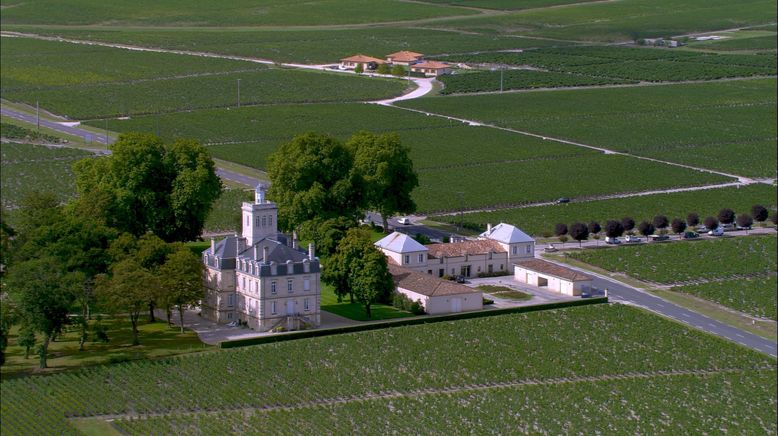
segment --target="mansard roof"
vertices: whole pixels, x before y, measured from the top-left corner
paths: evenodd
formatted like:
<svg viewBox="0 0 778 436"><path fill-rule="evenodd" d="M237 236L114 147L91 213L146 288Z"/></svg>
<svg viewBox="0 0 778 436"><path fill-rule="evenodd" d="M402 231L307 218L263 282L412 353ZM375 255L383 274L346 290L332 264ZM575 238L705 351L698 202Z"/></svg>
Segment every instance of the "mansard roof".
<svg viewBox="0 0 778 436"><path fill-rule="evenodd" d="M204 251L208 254L214 255L222 259L237 258L239 246L245 245L245 241L243 238L236 235L230 235L215 243L214 250L212 253L210 247ZM239 243L243 241L243 244Z"/></svg>
<svg viewBox="0 0 778 436"><path fill-rule="evenodd" d="M396 231L376 242L375 245L380 248L397 253L408 253L413 252L428 251L427 247L421 244L409 236Z"/></svg>
<svg viewBox="0 0 778 436"><path fill-rule="evenodd" d="M500 223L480 235L481 238L486 238L507 244L530 242L534 242L534 239L516 227L512 225L504 223Z"/></svg>
<svg viewBox="0 0 778 436"><path fill-rule="evenodd" d="M257 242L252 246L247 248L240 253L239 258L243 260L247 260L273 262L280 264L285 263L289 260L293 262L302 262L307 256L306 252L290 247L284 243L270 237L266 237ZM263 259L265 246L268 248L268 259Z"/></svg>

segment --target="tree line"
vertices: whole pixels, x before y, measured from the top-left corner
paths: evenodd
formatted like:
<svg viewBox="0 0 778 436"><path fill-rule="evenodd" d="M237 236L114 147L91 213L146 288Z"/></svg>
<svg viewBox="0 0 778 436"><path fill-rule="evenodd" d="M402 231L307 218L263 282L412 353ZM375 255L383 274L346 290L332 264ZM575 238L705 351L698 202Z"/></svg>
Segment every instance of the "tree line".
<svg viewBox="0 0 778 436"><path fill-rule="evenodd" d="M80 350L84 350L92 315L97 312L128 316L132 331L133 345L139 344L138 325L142 313L148 312L149 320L154 322L154 308L165 309L169 323L172 310L178 308L182 331L184 306L195 303L202 297L202 264L199 257L182 243L200 237L205 217L222 189L213 162L204 147L194 141L182 140L166 143L151 134L132 133L122 135L110 148L112 152L110 156L80 160L73 165L78 198L66 204L60 204L52 193L34 192L25 197L15 215L15 227L10 226L5 216L0 213L0 271L2 275L2 303L0 314L0 363L4 362L4 352L10 328L14 325L20 325L20 337L28 348L36 343L36 335L42 339L37 349L41 368L47 367L48 347L69 323L78 325L80 333Z"/></svg>
<svg viewBox="0 0 778 436"><path fill-rule="evenodd" d="M766 207L757 204L752 206L751 213L736 214L734 210L727 208L722 208L716 216L707 216L701 221L699 214L692 212L688 214L685 219L675 218L670 221L666 215L657 215L650 221L644 220L637 224L632 217L625 217L620 220L608 220L603 228L598 221L592 221L588 223L575 222L569 226L564 223L557 223L554 228L554 235L563 243L571 238L580 244L591 236L598 240L601 231L609 238L616 238L626 234L635 234L635 229L640 235L647 236L657 233L662 234L668 233L668 228L677 235L681 235L688 229L694 229L702 223L706 229L712 230L717 228L721 225L736 225L742 228L749 228L756 222L762 223L768 220L768 215L771 222L778 225L778 213L774 212L770 214Z"/></svg>

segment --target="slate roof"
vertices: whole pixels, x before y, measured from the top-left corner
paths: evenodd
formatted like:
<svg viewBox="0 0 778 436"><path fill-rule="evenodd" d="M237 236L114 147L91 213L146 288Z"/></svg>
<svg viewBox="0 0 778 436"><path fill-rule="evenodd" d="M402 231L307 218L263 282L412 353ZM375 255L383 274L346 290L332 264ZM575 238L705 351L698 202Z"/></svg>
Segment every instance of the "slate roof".
<svg viewBox="0 0 778 436"><path fill-rule="evenodd" d="M453 282L435 277L431 275L418 272L390 264L389 269L396 286L420 294L432 297L451 295L481 293L481 291Z"/></svg>
<svg viewBox="0 0 778 436"><path fill-rule="evenodd" d="M406 253L413 252L428 251L428 248L418 242L409 236L396 231L376 242L374 245L380 248L397 253Z"/></svg>
<svg viewBox="0 0 778 436"><path fill-rule="evenodd" d="M516 262L516 265L544 274L545 274L571 281L589 281L593 279L591 277L572 269L568 268L543 260L535 258L524 260Z"/></svg>
<svg viewBox="0 0 778 436"><path fill-rule="evenodd" d="M507 251L496 241L485 239L480 240L475 240L451 243L447 243L431 244L427 245L430 258L455 257L459 257L467 255L485 254L490 252L497 253L503 253Z"/></svg>
<svg viewBox="0 0 778 436"><path fill-rule="evenodd" d="M236 235L228 236L221 240L215 243L214 252L212 253L210 247L204 251L208 254L211 254L223 259L229 259L237 257L238 253L238 247L239 241L243 239L243 238Z"/></svg>
<svg viewBox="0 0 778 436"><path fill-rule="evenodd" d="M486 238L507 244L529 242L534 242L534 239L516 227L512 225L504 223L501 223L491 228L491 231L487 231L481 234L480 237Z"/></svg>
<svg viewBox="0 0 778 436"><path fill-rule="evenodd" d="M264 247L268 247L268 261L276 262L278 264L286 263L288 259L294 262L301 262L307 257L307 253L300 250L294 249L283 243L271 238L265 238L255 243L253 246L247 248L240 253L239 258L245 260L263 261L263 257ZM253 249L256 245L257 249Z"/></svg>

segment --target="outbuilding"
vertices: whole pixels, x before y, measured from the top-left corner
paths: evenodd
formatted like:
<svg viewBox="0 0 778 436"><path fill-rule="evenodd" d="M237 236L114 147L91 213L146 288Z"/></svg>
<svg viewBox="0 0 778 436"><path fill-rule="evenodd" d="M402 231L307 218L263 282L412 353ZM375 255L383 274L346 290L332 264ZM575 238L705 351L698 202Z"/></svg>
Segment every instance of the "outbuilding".
<svg viewBox="0 0 778 436"><path fill-rule="evenodd" d="M450 74L452 70L450 65L446 63L434 61L425 61L410 65L412 72L422 73L428 76L437 77L446 74Z"/></svg>
<svg viewBox="0 0 778 436"><path fill-rule="evenodd" d="M398 292L406 296L413 301L420 301L426 313L431 315L435 315L479 310L483 309L483 293L476 289L405 268L390 264L389 269Z"/></svg>
<svg viewBox="0 0 778 436"><path fill-rule="evenodd" d="M521 260L516 263L514 267L514 276L517 281L541 288L545 288L549 290L570 296L578 296L582 294L591 292L592 286L592 278L575 270L543 260L535 258Z"/></svg>
<svg viewBox="0 0 778 436"><path fill-rule="evenodd" d="M380 64L384 64L386 62L384 60L360 54L359 54L345 58L342 57L340 67L342 69L349 69L353 70L359 65L361 65L364 71L371 71L376 69Z"/></svg>

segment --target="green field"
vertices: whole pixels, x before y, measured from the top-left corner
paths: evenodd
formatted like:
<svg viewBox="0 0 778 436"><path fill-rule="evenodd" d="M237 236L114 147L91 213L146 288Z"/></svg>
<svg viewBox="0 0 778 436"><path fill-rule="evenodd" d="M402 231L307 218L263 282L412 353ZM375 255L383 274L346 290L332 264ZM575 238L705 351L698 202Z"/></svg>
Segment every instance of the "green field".
<svg viewBox="0 0 778 436"><path fill-rule="evenodd" d="M149 424L161 433L189 431L172 427L186 418L187 428L202 419L205 434L220 415L240 421L237 411L256 413L261 423L267 407L290 406L312 411L312 423L319 414L344 413L356 406L378 405L360 410L360 419L337 420L349 433L385 419L399 420L404 416L386 412L395 400L402 411L418 399L424 403L425 416L409 418L405 425L424 423L424 428L441 429L451 425L443 408L448 403L474 414L479 400L494 405L487 414L477 413L486 429L505 424L491 415L505 411L517 423L540 432L556 429L563 422L575 422L580 432L593 432L606 417L614 432L643 428L668 431L679 426L709 433L723 428L775 432L775 359L634 308L616 305L600 305L430 324L291 341L162 360L97 367L73 373L5 381L0 385L3 434L73 432L65 417L79 417L132 414L138 417L116 424L134 433L148 433L146 415L164 413ZM272 430L281 433L309 432L304 423L281 418ZM666 373L670 371L711 371L715 374L679 376ZM655 385L658 392L674 392L656 397L673 399L656 402L650 395ZM395 398L372 402L372 397L394 392ZM518 385L506 390L507 398L498 386L505 383ZM478 394L479 386L495 386ZM343 402L329 410L329 402ZM419 391L434 389L420 398ZM542 407L550 401L559 407ZM668 407L668 401L685 407ZM612 392L624 392L625 400ZM644 418L636 421L635 410ZM594 389L576 389L582 385Z"/></svg>
<svg viewBox="0 0 778 436"><path fill-rule="evenodd" d="M672 291L690 294L704 299L713 301L717 303L751 315L774 320L778 319L778 309L776 305L776 289L778 289L778 281L775 275L768 278L757 278L726 280L686 286L673 287Z"/></svg>
<svg viewBox="0 0 778 436"><path fill-rule="evenodd" d="M463 53L485 50L518 49L559 45L559 42L532 38L503 37L429 29L397 27L312 29L263 30L218 28L191 30L148 28L114 30L105 28L95 29L73 29L66 27L33 28L35 33L60 36L70 38L129 44L141 46L216 53L268 59L278 62L296 62L316 64L337 63L341 58L361 53L381 58L386 55L401 50L410 50L430 55L440 55L448 53ZM16 30L27 31L26 27L3 26Z"/></svg>
<svg viewBox="0 0 778 436"><path fill-rule="evenodd" d="M2 63L3 98L33 105L37 102L48 111L74 119L83 119L190 110L203 108L237 106L239 87L242 105L376 100L401 94L408 85L404 80L360 77L342 74L274 68L254 63L169 54L138 52L101 47L17 38L7 38L3 40ZM64 60L72 57L80 59L78 64ZM39 58L30 53L43 53Z"/></svg>
<svg viewBox="0 0 778 436"><path fill-rule="evenodd" d="M381 106L358 104L327 105L279 105L267 107L250 107L237 110L209 110L109 121L108 128L113 131L138 131L159 132L165 139L179 136L196 138L207 145L215 157L264 170L266 156L280 144L297 134L313 130L345 139L358 130L399 133L403 142L411 148L411 156L419 172L420 186L414 194L421 211L456 210L463 206L471 208L551 200L560 196L583 197L621 192L631 192L655 188L668 188L730 181L725 177L622 156L600 154L587 149L487 128L469 127L443 119ZM480 144L477 155L473 153L473 144ZM88 123L99 127L102 122ZM558 177L562 170L565 178Z"/></svg>
<svg viewBox="0 0 778 436"><path fill-rule="evenodd" d="M54 0L12 1L3 1L2 25L19 23L30 24L138 26L177 26L184 27L322 25L412 20L445 16L463 16L477 13L469 9L428 5L390 0L322 0L315 2L300 0L265 0L261 4L248 0L231 1L229 5L187 0L159 2L152 0L142 0L130 3L107 3L96 0L76 0L65 3Z"/></svg>
<svg viewBox="0 0 778 436"><path fill-rule="evenodd" d="M656 215L664 215L670 218L685 218L691 212L698 213L703 220L706 216L716 216L719 210L726 207L741 213L749 213L752 205L761 204L772 210L776 209L776 187L760 184L733 188L725 188L634 197L562 204L545 206L498 210L493 212L469 213L464 215L464 221L485 228L487 223L495 224L501 222L513 224L532 235L552 234L556 223L570 223L598 221L603 227L607 220L619 220L626 216L632 217L637 223L644 220L651 221ZM460 220L459 214L444 216L431 216L433 220L457 224Z"/></svg>
<svg viewBox="0 0 778 436"><path fill-rule="evenodd" d="M768 76L776 74L776 58L774 54L754 55L723 55L685 51L676 51L665 49L606 46L574 47L539 49L520 52L500 52L443 56L444 60L487 66L493 69L507 66L529 66L549 71L506 70L504 74L504 89L520 89L538 87L549 87L648 82L668 82L698 80L712 80L733 77ZM442 78L449 92L466 92L499 90L499 72L482 72L477 74L457 75Z"/></svg>
<svg viewBox="0 0 778 436"><path fill-rule="evenodd" d="M455 20L433 23L436 27L501 34L513 34L539 36L566 40L607 42L636 40L640 38L661 37L771 23L776 21L775 3L770 0L749 0L734 2L723 0L632 0L616 2L603 2L579 5L574 7L541 9L515 12L511 14L489 17Z"/></svg>
<svg viewBox="0 0 778 436"><path fill-rule="evenodd" d="M649 157L751 176L775 177L778 157L774 141L778 138L775 121L777 115L775 102L776 82L773 78L712 83L605 89L591 89L497 95L459 96L428 98L399 103L403 106L485 122Z"/></svg>
<svg viewBox="0 0 778 436"><path fill-rule="evenodd" d="M0 125L0 137L10 140L15 140L21 142L27 142L31 141L36 142L57 143L61 142L61 138L43 133L35 130L33 130L13 124L3 122ZM12 152L9 148L9 153L16 153Z"/></svg>
<svg viewBox="0 0 778 436"><path fill-rule="evenodd" d="M506 70L502 72L498 71L476 72L464 74L448 75L441 77L440 81L444 84L444 89L440 92L445 95L450 94L497 91L505 90L564 87L635 83L635 81L595 77L586 75L528 70Z"/></svg>
<svg viewBox="0 0 778 436"><path fill-rule="evenodd" d="M35 191L44 191L54 193L63 202L73 197L75 193L75 180L70 167L74 161L93 155L88 152L74 149L62 148L53 148L37 145L9 143L1 143L0 148L0 190L3 209L15 209L26 194Z"/></svg>
<svg viewBox="0 0 778 436"><path fill-rule="evenodd" d="M729 36L734 36L734 38L723 39L719 40L697 41L689 43L690 48L718 51L775 51L778 47L777 35L774 32L770 33L758 31L753 31L753 35L748 34L752 32L744 31L729 33L722 35Z"/></svg>
<svg viewBox="0 0 778 436"><path fill-rule="evenodd" d="M664 284L679 284L700 279L711 280L731 278L735 276L753 276L758 277L776 273L778 255L775 236L750 236L677 243L653 244L620 247L615 249L601 249L577 251L567 254L573 258L615 272L621 272L636 278Z"/></svg>

